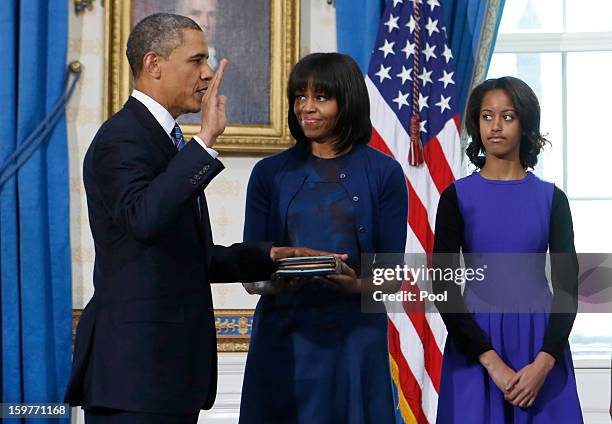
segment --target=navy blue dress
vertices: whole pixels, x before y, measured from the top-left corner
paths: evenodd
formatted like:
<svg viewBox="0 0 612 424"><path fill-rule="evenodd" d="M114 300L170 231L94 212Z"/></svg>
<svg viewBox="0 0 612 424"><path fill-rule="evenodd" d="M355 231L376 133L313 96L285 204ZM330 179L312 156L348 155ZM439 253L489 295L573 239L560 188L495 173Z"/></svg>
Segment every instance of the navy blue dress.
<svg viewBox="0 0 612 424"><path fill-rule="evenodd" d="M345 253L349 255L348 264L353 268L358 267L360 254L357 237L355 233L355 214L352 200L340 182L339 175L346 169L346 155L331 159L322 159L311 155L308 159L306 168L307 176L302 186L290 203L287 216L287 226L282 245L301 246L307 246L311 248L332 252Z"/></svg>
<svg viewBox="0 0 612 424"><path fill-rule="evenodd" d="M310 280L293 291L262 296L256 309L242 395L240 423L394 423L394 410L387 342L387 317L383 314L362 314L360 295L347 293ZM302 246L349 254L349 265L358 269L360 255L363 250L360 245L356 203L365 199L348 192L342 181L350 171L346 170L353 153L332 159L321 159L308 155L302 163L299 188L283 187L295 193L288 202L285 223L280 240L283 244ZM400 196L396 199L400 213L406 210L404 203L408 200ZM255 169L252 178L257 178Z"/></svg>

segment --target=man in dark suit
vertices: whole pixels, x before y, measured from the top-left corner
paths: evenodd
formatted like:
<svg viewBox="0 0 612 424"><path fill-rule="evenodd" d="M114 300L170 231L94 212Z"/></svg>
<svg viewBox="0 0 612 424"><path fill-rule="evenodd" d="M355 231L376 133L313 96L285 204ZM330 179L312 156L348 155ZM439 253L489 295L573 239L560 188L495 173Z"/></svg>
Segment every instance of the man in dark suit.
<svg viewBox="0 0 612 424"><path fill-rule="evenodd" d="M95 244L94 295L83 312L77 332L72 372L65 399L70 405L83 405L86 423L195 423L200 409L210 409L215 399L217 374L216 341L210 283L268 279L276 258L317 253L307 249L274 247L270 244L238 244L226 247L213 245L204 188L224 168L212 147L226 126L225 97L218 94L226 62L222 60L215 75L207 64L207 44L201 28L191 19L179 15L157 14L146 18L136 25L128 40L127 55L135 80L135 89L123 109L103 124L88 149L83 168L91 229ZM179 114L203 111L201 132L186 144L176 121Z"/></svg>

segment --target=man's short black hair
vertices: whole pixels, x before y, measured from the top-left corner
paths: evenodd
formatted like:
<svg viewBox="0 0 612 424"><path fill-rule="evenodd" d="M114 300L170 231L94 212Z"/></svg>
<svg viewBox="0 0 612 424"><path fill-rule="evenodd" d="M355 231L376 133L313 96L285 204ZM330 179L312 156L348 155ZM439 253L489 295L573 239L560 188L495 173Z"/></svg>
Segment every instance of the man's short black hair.
<svg viewBox="0 0 612 424"><path fill-rule="evenodd" d="M170 56L171 52L182 43L182 31L186 29L191 29L202 31L201 27L194 21L190 18L181 15L166 13L157 13L146 17L136 24L128 37L126 53L134 78L140 74L143 64L143 59L146 53L152 51L160 55L166 59Z"/></svg>

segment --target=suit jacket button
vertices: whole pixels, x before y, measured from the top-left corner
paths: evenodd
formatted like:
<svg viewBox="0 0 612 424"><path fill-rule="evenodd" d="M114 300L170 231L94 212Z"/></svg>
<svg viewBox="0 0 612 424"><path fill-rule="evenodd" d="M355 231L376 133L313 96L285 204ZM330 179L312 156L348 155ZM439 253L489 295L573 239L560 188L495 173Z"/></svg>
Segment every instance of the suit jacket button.
<svg viewBox="0 0 612 424"><path fill-rule="evenodd" d="M344 179L346 178L346 174L345 173L341 173L339 176L340 179Z"/></svg>
<svg viewBox="0 0 612 424"><path fill-rule="evenodd" d="M352 200L355 202L358 202L359 201L359 197L357 196L353 196Z"/></svg>
<svg viewBox="0 0 612 424"><path fill-rule="evenodd" d="M359 227L359 231L360 233L364 233L366 232L366 228L364 227Z"/></svg>

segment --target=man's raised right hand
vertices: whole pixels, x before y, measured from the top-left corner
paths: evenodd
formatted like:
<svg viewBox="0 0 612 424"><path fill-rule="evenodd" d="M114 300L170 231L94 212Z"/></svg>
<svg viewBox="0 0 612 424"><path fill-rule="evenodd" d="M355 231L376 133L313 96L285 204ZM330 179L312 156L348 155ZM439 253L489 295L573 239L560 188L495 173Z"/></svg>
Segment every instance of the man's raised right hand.
<svg viewBox="0 0 612 424"><path fill-rule="evenodd" d="M226 109L227 97L223 95L219 95L219 91L221 84L223 75L228 63L228 59L222 59L202 99L202 119L200 132L197 134L208 147L212 148L218 136L222 134L225 129L227 123L226 114Z"/></svg>

